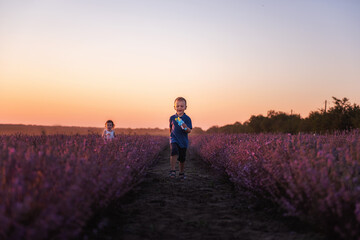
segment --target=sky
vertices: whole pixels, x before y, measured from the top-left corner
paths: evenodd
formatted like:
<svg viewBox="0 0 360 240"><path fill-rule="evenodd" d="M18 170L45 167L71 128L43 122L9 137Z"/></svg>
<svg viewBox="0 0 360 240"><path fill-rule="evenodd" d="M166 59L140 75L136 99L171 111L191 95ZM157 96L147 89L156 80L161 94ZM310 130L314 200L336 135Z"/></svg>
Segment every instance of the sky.
<svg viewBox="0 0 360 240"><path fill-rule="evenodd" d="M129 1L101 0L72 0L36 1L0 0L0 123L103 127L106 120L112 119L118 127L145 128L167 128L170 115L174 114L173 102L176 97L181 96L187 98L188 106L186 112L192 119L194 126L206 129L215 125L219 126L248 120L251 115L266 114L268 110L291 112L307 117L310 112L324 107L324 100L331 102L333 96L339 98L348 97L351 103L360 103L360 0L303 0L299 1L271 0L136 0Z"/></svg>

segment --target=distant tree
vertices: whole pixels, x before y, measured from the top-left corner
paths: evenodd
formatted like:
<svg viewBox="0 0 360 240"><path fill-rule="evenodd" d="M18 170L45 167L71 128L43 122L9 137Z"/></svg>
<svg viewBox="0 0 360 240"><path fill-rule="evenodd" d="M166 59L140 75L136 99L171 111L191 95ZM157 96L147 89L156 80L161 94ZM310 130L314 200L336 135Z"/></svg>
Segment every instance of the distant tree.
<svg viewBox="0 0 360 240"><path fill-rule="evenodd" d="M357 128L360 128L360 109L359 105L350 103L348 98L339 99L332 96L333 100L334 106L328 109L329 110L321 109L310 112L308 117L303 118L298 114L288 114L284 112L272 110L269 110L266 117L262 115L252 115L249 120L243 123L237 122L220 127L218 126L214 126L208 129L205 133L260 133L262 132L267 133L271 132L278 133L289 133L294 134L300 132L312 132L323 133L338 130L349 130Z"/></svg>
<svg viewBox="0 0 360 240"><path fill-rule="evenodd" d="M327 112L323 109L316 111L310 112L308 118L304 119L305 124L302 124L302 131L320 132L321 133L337 130L350 130L355 128L359 128L360 110L359 105L355 104L351 105L348 98L339 99L335 97L332 97L333 99L334 106L330 108Z"/></svg>
<svg viewBox="0 0 360 240"><path fill-rule="evenodd" d="M252 115L249 120L249 124L248 125L250 132L255 133L265 132L264 126L264 122L266 118L262 115L256 115L258 116Z"/></svg>
<svg viewBox="0 0 360 240"><path fill-rule="evenodd" d="M235 122L234 124L230 124L223 126L218 129L219 132L224 133L230 133L228 134L237 133L244 133L246 132L246 128L239 122Z"/></svg>
<svg viewBox="0 0 360 240"><path fill-rule="evenodd" d="M333 98L335 106L329 109L328 114L327 116L330 118L331 122L330 129L343 130L349 130L353 128L354 128L353 120L356 116L356 112L359 111L359 107L355 104L352 106L348 99L344 98L341 100L334 97Z"/></svg>
<svg viewBox="0 0 360 240"><path fill-rule="evenodd" d="M201 134L205 133L203 129L199 127L194 127L192 130L192 134Z"/></svg>
<svg viewBox="0 0 360 240"><path fill-rule="evenodd" d="M324 112L318 111L313 111L309 114L308 118L304 119L306 127L307 128L301 129L301 130L305 132L325 132L328 128L327 118L324 116L325 114Z"/></svg>
<svg viewBox="0 0 360 240"><path fill-rule="evenodd" d="M219 133L219 127L217 126L213 126L211 127L205 132L210 133Z"/></svg>

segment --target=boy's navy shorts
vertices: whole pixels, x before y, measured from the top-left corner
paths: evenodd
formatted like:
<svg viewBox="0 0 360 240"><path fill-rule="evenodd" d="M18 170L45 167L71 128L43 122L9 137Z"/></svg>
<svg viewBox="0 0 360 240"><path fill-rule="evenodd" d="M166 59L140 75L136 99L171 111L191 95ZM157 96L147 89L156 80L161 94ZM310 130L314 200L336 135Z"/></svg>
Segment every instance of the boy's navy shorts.
<svg viewBox="0 0 360 240"><path fill-rule="evenodd" d="M180 146L176 143L171 143L171 156L179 155L178 156L178 161L182 163L185 162L186 154L186 152L187 148L183 148L179 147Z"/></svg>

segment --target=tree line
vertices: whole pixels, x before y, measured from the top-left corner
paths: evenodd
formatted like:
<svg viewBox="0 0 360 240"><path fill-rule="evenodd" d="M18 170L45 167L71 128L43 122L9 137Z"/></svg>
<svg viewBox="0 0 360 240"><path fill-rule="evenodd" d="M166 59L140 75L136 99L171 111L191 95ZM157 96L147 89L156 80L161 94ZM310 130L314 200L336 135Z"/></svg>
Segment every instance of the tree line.
<svg viewBox="0 0 360 240"><path fill-rule="evenodd" d="M272 110L268 111L267 116L259 115L252 115L249 120L242 123L238 122L219 127L218 126L214 126L205 131L199 128L194 129L194 132L199 134L204 133L288 133L295 134L300 132L317 133L324 133L338 131L350 130L360 128L360 109L359 105L350 103L348 98L339 99L335 97L332 97L334 105L328 109L320 109L316 111L311 111L308 117L303 118L298 114L289 114L284 112Z"/></svg>

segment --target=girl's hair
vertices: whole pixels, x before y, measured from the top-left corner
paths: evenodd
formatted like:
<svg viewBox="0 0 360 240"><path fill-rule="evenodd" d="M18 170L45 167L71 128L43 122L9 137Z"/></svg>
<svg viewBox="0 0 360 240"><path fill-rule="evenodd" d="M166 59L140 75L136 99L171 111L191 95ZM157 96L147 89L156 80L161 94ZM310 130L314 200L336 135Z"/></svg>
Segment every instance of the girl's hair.
<svg viewBox="0 0 360 240"><path fill-rule="evenodd" d="M114 129L115 125L114 122L111 120L107 120L105 124L105 128L106 127L107 123L112 123Z"/></svg>
<svg viewBox="0 0 360 240"><path fill-rule="evenodd" d="M186 99L182 97L177 97L174 102L174 104L178 101L184 101L185 103L185 107L187 104Z"/></svg>

